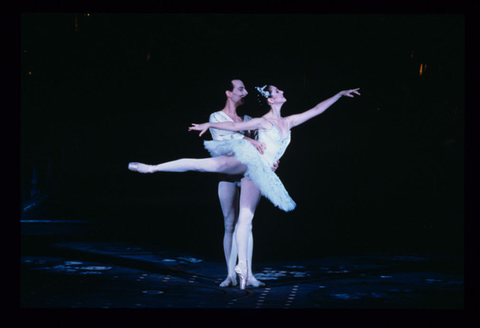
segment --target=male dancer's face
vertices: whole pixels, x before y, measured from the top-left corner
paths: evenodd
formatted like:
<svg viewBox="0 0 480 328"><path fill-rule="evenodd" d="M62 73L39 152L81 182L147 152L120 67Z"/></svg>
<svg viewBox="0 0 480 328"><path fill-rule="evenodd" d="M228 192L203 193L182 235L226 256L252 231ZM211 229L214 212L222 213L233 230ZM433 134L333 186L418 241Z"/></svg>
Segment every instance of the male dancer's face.
<svg viewBox="0 0 480 328"><path fill-rule="evenodd" d="M227 91L227 96L229 96L232 100L236 104L240 105L244 103L244 99L248 94L248 93L242 81L240 80L232 80L233 90L231 91Z"/></svg>

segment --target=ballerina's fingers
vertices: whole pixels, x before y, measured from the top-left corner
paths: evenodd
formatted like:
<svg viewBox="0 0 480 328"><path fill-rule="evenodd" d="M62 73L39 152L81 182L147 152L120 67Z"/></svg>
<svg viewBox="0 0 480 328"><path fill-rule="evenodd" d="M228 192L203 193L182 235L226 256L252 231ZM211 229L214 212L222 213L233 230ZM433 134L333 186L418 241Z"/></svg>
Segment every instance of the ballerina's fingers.
<svg viewBox="0 0 480 328"><path fill-rule="evenodd" d="M203 129L199 134L199 137L203 135L208 129L209 128L207 128Z"/></svg>
<svg viewBox="0 0 480 328"><path fill-rule="evenodd" d="M350 97L354 97L353 93L359 95L361 94L356 90L358 90L361 88L355 88L357 89L352 89L348 90L345 94L345 96Z"/></svg>
<svg viewBox="0 0 480 328"><path fill-rule="evenodd" d="M200 136L202 136L208 129L209 128L204 128L202 129L199 124L192 123L192 125L193 126L189 127L188 131L201 131L199 135Z"/></svg>
<svg viewBox="0 0 480 328"><path fill-rule="evenodd" d="M361 94L357 91L361 88L358 88L350 90L351 92L356 94L359 95Z"/></svg>

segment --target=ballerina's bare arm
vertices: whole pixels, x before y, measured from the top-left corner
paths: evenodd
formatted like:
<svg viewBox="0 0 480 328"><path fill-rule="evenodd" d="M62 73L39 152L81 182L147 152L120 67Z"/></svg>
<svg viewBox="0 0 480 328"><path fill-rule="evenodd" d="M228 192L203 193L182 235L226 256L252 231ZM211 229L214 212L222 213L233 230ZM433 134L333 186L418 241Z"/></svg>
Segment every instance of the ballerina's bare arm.
<svg viewBox="0 0 480 328"><path fill-rule="evenodd" d="M248 121L235 123L231 122L206 123L198 124L192 123L192 127L189 127L189 131L201 131L199 136L201 136L210 128L214 128L224 130L233 131L256 130L265 130L269 128L271 124L267 120L263 118L254 118Z"/></svg>
<svg viewBox="0 0 480 328"><path fill-rule="evenodd" d="M357 89L352 89L341 91L332 97L325 100L321 102L311 109L301 113L292 115L285 117L290 124L290 129L301 124L322 113L332 105L339 99L343 96L354 97L353 93L359 95L361 94L357 91L361 88L355 88Z"/></svg>

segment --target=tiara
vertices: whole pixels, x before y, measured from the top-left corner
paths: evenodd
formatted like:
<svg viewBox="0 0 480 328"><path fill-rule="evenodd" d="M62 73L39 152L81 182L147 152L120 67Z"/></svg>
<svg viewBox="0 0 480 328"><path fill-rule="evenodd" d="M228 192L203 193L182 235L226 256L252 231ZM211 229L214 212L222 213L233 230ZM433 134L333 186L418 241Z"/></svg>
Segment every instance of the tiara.
<svg viewBox="0 0 480 328"><path fill-rule="evenodd" d="M261 88L259 87L255 87L260 94L266 98L270 97L270 95L271 95L269 91L265 91L264 89L268 86L266 85Z"/></svg>

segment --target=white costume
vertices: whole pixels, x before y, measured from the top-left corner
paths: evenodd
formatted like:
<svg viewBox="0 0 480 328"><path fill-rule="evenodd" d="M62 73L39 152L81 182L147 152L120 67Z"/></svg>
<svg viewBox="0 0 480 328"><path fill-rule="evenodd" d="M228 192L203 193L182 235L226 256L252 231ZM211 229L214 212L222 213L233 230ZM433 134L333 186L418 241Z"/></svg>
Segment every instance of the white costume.
<svg viewBox="0 0 480 328"><path fill-rule="evenodd" d="M213 128L209 128L211 135L213 140L217 141L237 139L241 139L245 136L256 140L256 131L238 131L234 131L222 130ZM218 111L211 114L209 118L209 123L231 122L235 122L224 111ZM240 181L243 175L237 175L219 174L219 180L234 183L239 187L241 183ZM245 122L252 119L249 115L244 115L243 120Z"/></svg>
<svg viewBox="0 0 480 328"><path fill-rule="evenodd" d="M263 155L249 142L240 138L233 137L229 139L220 141L204 141L205 148L210 152L211 156L215 157L224 155L231 156L235 156L241 163L245 164L248 168L244 175L253 181L260 191L262 195L269 199L274 205L287 212L292 210L297 206L286 190L281 181L272 169L273 164L281 158L290 142L290 131L286 137L282 137L281 133L277 126L273 125L269 130L258 130L258 140L266 145L266 149Z"/></svg>
<svg viewBox="0 0 480 328"><path fill-rule="evenodd" d="M250 137L254 140L254 136L250 136L250 131L230 131L217 129L213 128L208 128L212 136L212 139L217 141L233 139L241 139L245 136ZM209 123L230 122L234 122L224 111L218 111L211 114L209 118ZM243 121L246 122L252 119L249 115L244 115Z"/></svg>

